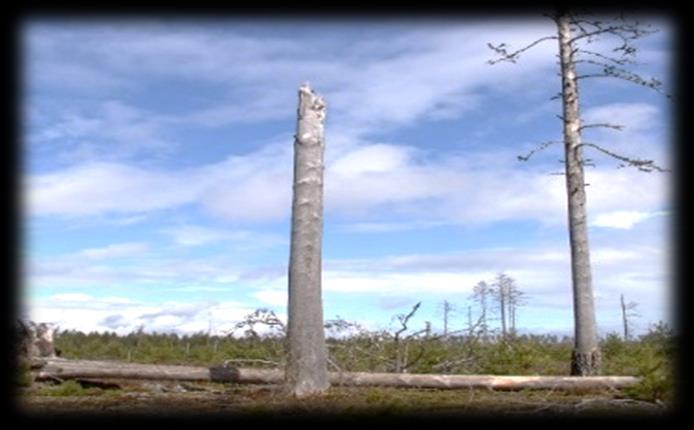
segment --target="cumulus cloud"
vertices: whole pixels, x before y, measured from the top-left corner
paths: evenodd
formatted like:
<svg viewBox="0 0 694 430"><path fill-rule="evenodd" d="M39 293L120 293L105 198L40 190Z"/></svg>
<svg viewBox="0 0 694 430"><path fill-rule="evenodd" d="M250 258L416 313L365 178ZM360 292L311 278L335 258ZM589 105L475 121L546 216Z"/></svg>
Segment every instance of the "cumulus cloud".
<svg viewBox="0 0 694 430"><path fill-rule="evenodd" d="M478 224L513 219L537 220L551 225L565 222L565 185L562 177L548 175L542 170L530 171L516 165L497 162L490 166L487 156L475 161L475 153L468 158L429 159L411 147L378 144L347 151L326 167L325 203L327 212L355 219L388 206L391 215L405 214L422 224L453 222ZM264 222L289 219L291 197L291 162L288 151L265 149L245 156L232 156L222 162L180 171L156 170L109 163L88 164L53 173L29 177L27 203L30 215L68 215L127 214L197 205L219 218L247 222ZM668 202L669 178L663 175L645 175L641 172L604 167L587 171L589 212L594 213L620 211L651 212L661 210ZM195 232L179 229L174 235L185 242ZM209 240L210 235L197 229L197 240Z"/></svg>
<svg viewBox="0 0 694 430"><path fill-rule="evenodd" d="M325 205L327 222L338 222L338 231L364 233L405 231L442 226L476 227L503 221L532 220L550 228L566 224L565 178L546 175L557 168L558 153L548 150L534 166L514 163L526 142L514 134L506 140L485 140L482 149L471 142L482 132L478 127L453 141L433 142L440 137L421 137L415 146L384 138L389 131L465 117L476 109L493 109L488 100L539 88L535 83L554 80L556 45L548 42L528 52L520 63L489 66L487 42L509 42L518 47L554 31L549 20L521 22L454 22L364 26L343 35L326 23L302 29L293 41L276 36L243 35L243 23L211 25L144 23L59 25L46 23L29 26L27 80L34 95L51 94L59 99L28 98L29 130L29 152L42 155L40 169L30 170L24 184L29 217L113 218L129 226L168 210L192 209L235 225L229 229L207 225L203 221L155 227L183 251L227 242L242 248L253 245L270 247L288 240L235 226L243 223L277 223L290 218L292 143L297 85L308 78L328 101ZM327 260L323 287L330 297L426 297L467 296L472 285L504 269L530 290L537 314L545 315L552 306L570 310L567 246L483 250L449 255L398 255L360 260ZM65 288L128 285L157 286L161 291L218 292L239 284L256 302L278 307L286 305L286 266L249 268L232 258L165 256L149 244L129 242L82 250L66 257L32 259L28 266L29 285ZM36 313L70 324L127 331L143 323L160 330L207 330L210 318L225 323L241 315L247 304L234 302L206 306L175 303L148 305L67 292L37 304ZM668 205L668 177L614 169L607 163L587 171L589 220L594 231L637 229ZM627 285L636 300L657 303L662 294L653 285L664 284L663 254L629 240L630 248L594 247L596 297L601 311L612 310L615 294ZM662 111L658 105L638 102L592 106L584 111L584 122L614 122L628 126L623 132L586 128L586 138L598 138L610 148L658 160L665 153ZM249 141L242 130L237 137L253 148L210 163L187 160L181 165L149 163L165 152L181 149L176 144L188 134L286 120L286 130L271 141ZM510 124L526 124L555 107L541 104L507 116ZM159 92L159 82L185 88L194 80L195 94ZM62 168L53 163L55 152L66 155L69 165ZM131 256L138 259L113 265L110 260ZM449 148L435 154L427 148ZM185 147L204 143L197 138Z"/></svg>
<svg viewBox="0 0 694 430"><path fill-rule="evenodd" d="M184 175L176 175L171 172L148 170L123 164L98 162L79 165L55 172L28 177L27 183L27 208L29 213L41 215L91 215L105 213L118 213L129 214L135 212L139 213L182 205L191 202L199 191L199 185L186 181Z"/></svg>
<svg viewBox="0 0 694 430"><path fill-rule="evenodd" d="M223 126L235 121L261 121L295 116L296 84L308 78L313 81L329 102L329 132L340 144L329 149L326 176L326 210L341 214L364 215L384 206L411 214L411 208L434 202L433 216L440 221L496 221L515 217L562 219L563 199L561 178L546 178L543 171L529 175L519 168L456 160L452 162L429 160L429 154L413 147L375 141L369 134L427 119L452 118L477 105L473 101L490 88L504 93L519 90L530 79L553 74L556 45L540 44L515 65L485 63L493 54L487 47L489 40L510 41L520 46L554 30L549 20L421 22L416 25L367 26L347 39L324 37L310 43L267 36L249 36L220 25L210 32L192 24L173 27L159 23L129 23L116 27L104 24L70 26L34 24L26 35L32 61L60 61L55 51L81 55L79 63L98 68L106 77L143 76L138 82L165 77L218 85L227 83L231 101L214 98L217 104L185 112L163 109L154 113L111 98L84 114L65 113L58 122L39 130L37 135L49 140L72 138L129 142L139 148L142 142L166 143L161 128L185 126ZM230 156L222 162L176 170L143 168L124 163L87 162L29 178L28 191L30 213L80 215L108 213L134 214L194 204L219 217L229 220L266 222L288 218L291 194L291 136L287 134L283 141L243 155ZM657 107L643 103L614 103L590 108L583 113L587 122L605 122L605 118L628 125L624 140L635 141L634 137L650 128L659 118ZM649 207L621 207L613 210L653 210ZM376 40L362 37L369 32L380 35ZM320 35L329 27L316 27ZM75 48L67 51L58 48L68 45ZM504 79L512 69L514 79Z"/></svg>
<svg viewBox="0 0 694 430"><path fill-rule="evenodd" d="M61 330L98 331L114 331L121 335L133 332L142 326L145 331L188 333L207 331L211 328L213 333L221 334L227 332L254 309L245 303L233 301L205 302L180 302L172 301L150 304L135 302L123 297L100 297L80 293L56 302L55 297L33 298L29 304L29 317L35 321L56 323Z"/></svg>
<svg viewBox="0 0 694 430"><path fill-rule="evenodd" d="M528 299L522 313L529 327L540 324L525 312L545 314L548 309L561 310L569 322L571 310L569 249L562 244L530 249L514 247L481 249L458 253L397 255L364 259L327 259L323 274L326 313L339 310L344 317L373 325L384 321L385 315L357 316L345 311L344 305L354 302L363 310L370 299L379 309L394 309L409 300L422 300L429 304L446 299L461 305L469 300L473 286L482 280L491 281L496 274L503 271L514 278ZM32 301L29 306L37 319L62 323L69 327L117 330L124 333L143 325L149 330L170 331L206 331L211 318L215 327L229 327L257 307L285 308L287 303L286 270L265 269L262 277L241 275L229 285L243 286L255 302L233 302L228 316L219 303L201 302L184 303L172 301L156 305L145 304L123 297L101 297L80 292L55 294L44 300ZM662 262L667 261L667 254L655 246L639 246L626 249L613 246L594 246L592 253L596 302L601 325L616 323L614 314L620 294L626 294L630 300L650 304L644 311L644 321L654 321L668 314L666 304L670 294L667 277ZM179 274L170 273L168 278L156 281L164 292L171 281L183 279L210 279L224 268L219 262L207 265L201 273L190 276L191 262L178 261L170 265L180 269ZM190 292L224 292L208 282L184 283L178 288ZM157 271L146 265L138 268L138 273L152 273ZM565 322L545 322L556 328L570 328Z"/></svg>

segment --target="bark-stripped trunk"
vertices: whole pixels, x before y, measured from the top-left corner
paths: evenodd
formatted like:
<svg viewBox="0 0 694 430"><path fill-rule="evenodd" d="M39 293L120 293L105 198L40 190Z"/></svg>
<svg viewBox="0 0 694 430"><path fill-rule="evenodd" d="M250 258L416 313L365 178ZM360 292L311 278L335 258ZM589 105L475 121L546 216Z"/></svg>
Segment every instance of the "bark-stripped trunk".
<svg viewBox="0 0 694 430"><path fill-rule="evenodd" d="M568 218L570 239L572 279L574 300L575 344L572 359L571 374L584 376L598 374L600 370L600 353L598 345L588 239L585 184L581 150L579 104L575 65L573 57L573 45L569 19L566 13L558 15L557 24L558 28L562 84L562 89L566 180L568 203Z"/></svg>
<svg viewBox="0 0 694 430"><path fill-rule="evenodd" d="M291 241L288 289L288 358L286 370L286 380L288 391L298 397L321 393L329 387L327 368L327 356L324 337L321 285L321 256L323 193L323 171L325 103L305 84L299 90L298 122L295 145Z"/></svg>
<svg viewBox="0 0 694 430"><path fill-rule="evenodd" d="M482 336L485 341L488 337L488 328L486 316L487 314L487 288L486 286L481 290L480 297L480 301L482 309Z"/></svg>
<svg viewBox="0 0 694 430"><path fill-rule="evenodd" d="M624 301L624 296L620 295L623 324L624 339L626 342L629 338L628 325L627 312L626 305Z"/></svg>
<svg viewBox="0 0 694 430"><path fill-rule="evenodd" d="M446 338L448 334L448 316L449 312L451 309L450 305L448 301L444 301L444 338Z"/></svg>
<svg viewBox="0 0 694 430"><path fill-rule="evenodd" d="M640 382L640 378L629 376L574 377L566 376L516 376L470 375L410 374L351 372L330 372L326 375L333 384L348 386L380 386L449 389L485 388L507 390L538 389L572 390L577 389L598 389L611 388L616 389L634 386ZM139 364L104 361L46 359L47 363L36 374L37 380L44 380L88 378L111 379L230 382L244 384L280 384L285 379L282 370L223 367L204 367L173 365Z"/></svg>
<svg viewBox="0 0 694 430"><path fill-rule="evenodd" d="M499 288L500 310L501 314L502 334L503 337L506 337L507 333L506 322L506 293L505 288L501 280L500 282Z"/></svg>
<svg viewBox="0 0 694 430"><path fill-rule="evenodd" d="M473 334L472 312L472 307L470 306L468 306L468 334L471 338Z"/></svg>

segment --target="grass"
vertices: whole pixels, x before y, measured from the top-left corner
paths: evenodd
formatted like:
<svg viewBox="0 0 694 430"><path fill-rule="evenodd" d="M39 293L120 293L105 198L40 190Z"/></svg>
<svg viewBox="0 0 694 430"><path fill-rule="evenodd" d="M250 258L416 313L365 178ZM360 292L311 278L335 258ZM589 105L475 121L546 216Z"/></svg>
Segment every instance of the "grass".
<svg viewBox="0 0 694 430"><path fill-rule="evenodd" d="M331 415L425 416L455 415L459 416L482 415L489 417L508 415L561 414L599 414L608 412L612 415L657 414L664 412L663 408L640 402L627 402L614 393L607 392L579 393L554 392L545 390L532 390L517 392L499 392L479 389L463 390L409 389L386 388L332 387L323 395L299 399L285 397L280 387L265 387L231 384L214 388L203 392L173 392L152 394L142 390L130 389L105 391L101 393L70 384L61 390L56 387L40 389L32 395L25 398L25 407L31 412L108 412L176 415L181 414L215 414L219 413L266 416L304 415L326 414Z"/></svg>
<svg viewBox="0 0 694 430"><path fill-rule="evenodd" d="M403 414L490 413L533 413L537 412L582 413L588 411L617 413L638 410L654 412L653 403L671 403L674 397L672 360L675 350L675 340L670 329L661 323L639 339L626 342L614 333L601 340L604 375L637 375L643 379L638 386L619 392L571 393L546 390L527 390L519 392L502 392L487 390L449 390L341 387L335 386L322 396L305 399L288 399L278 387L264 387L227 384L205 384L201 392L153 391L130 386L120 390L104 390L97 388L82 388L77 382L68 381L56 386L35 384L24 392L26 403L42 410L138 410L142 412L162 410L200 412L224 411L249 413L302 412ZM392 372L399 350L409 373L526 375L568 375L572 344L570 340L547 336L520 336L484 341L474 337L452 336L446 339L413 338L396 344L391 337L376 333L364 333L348 338L327 340L332 363L345 371ZM65 359L108 359L132 362L216 366L229 359L257 359L284 365L284 339L278 336L241 338L207 336L203 334L188 336L137 332L124 337L111 333L84 333L64 331L57 334L55 342ZM268 366L263 362L247 362L243 366ZM19 385L27 386L26 374ZM651 408L643 406L650 401Z"/></svg>

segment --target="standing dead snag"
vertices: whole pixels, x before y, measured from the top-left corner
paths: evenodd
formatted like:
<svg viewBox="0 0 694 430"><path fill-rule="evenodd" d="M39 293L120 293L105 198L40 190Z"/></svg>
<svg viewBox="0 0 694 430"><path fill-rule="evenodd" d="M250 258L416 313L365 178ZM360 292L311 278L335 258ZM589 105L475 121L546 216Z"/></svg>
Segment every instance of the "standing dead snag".
<svg viewBox="0 0 694 430"><path fill-rule="evenodd" d="M568 201L568 219L571 248L571 261L575 326L575 347L572 354L571 373L575 375L592 375L600 371L600 353L598 345L588 238L585 183L580 131L581 124L579 112L577 77L573 55L574 48L569 16L565 14L559 14L556 20L559 37L560 65L561 67L565 157L565 170Z"/></svg>
<svg viewBox="0 0 694 430"><path fill-rule="evenodd" d="M639 316L638 312L636 311L637 303L633 302L626 303L624 299L623 293L620 297L620 301L622 317L623 325L624 341L628 341L630 338L630 329L632 324L629 320L630 318Z"/></svg>
<svg viewBox="0 0 694 430"><path fill-rule="evenodd" d="M551 141L543 143L525 156L518 156L519 160L526 161L535 153L557 143L563 143L567 197L575 326L575 342L571 363L571 375L594 375L600 372L600 353L598 344L588 238L584 166L592 166L591 160L583 158L583 148L593 149L620 161L620 167L633 167L645 172L668 172L650 160L622 156L595 143L581 142L581 131L586 128L603 127L621 130L623 126L606 123L580 124L578 82L583 79L609 77L625 80L663 93L662 82L656 79L647 80L623 67L634 63L633 58L637 50L632 41L654 32L637 21L631 22L622 16L610 21L579 17L564 9L548 16L556 23L557 35L544 37L511 53L504 44L488 46L500 55L499 59L489 61L490 65L503 60L514 63L522 53L545 40L557 40L559 45L559 59L562 83L561 92L553 98L561 98L563 110L563 141ZM618 46L606 54L588 49L588 45L603 37L618 41ZM586 71L578 76L577 66Z"/></svg>
<svg viewBox="0 0 694 430"><path fill-rule="evenodd" d="M329 387L321 294L321 242L322 238L324 127L326 106L322 98L316 95L306 83L299 90L298 124L294 147L295 148L291 240L288 286L288 358L286 370L286 382L288 391L298 397L321 393Z"/></svg>

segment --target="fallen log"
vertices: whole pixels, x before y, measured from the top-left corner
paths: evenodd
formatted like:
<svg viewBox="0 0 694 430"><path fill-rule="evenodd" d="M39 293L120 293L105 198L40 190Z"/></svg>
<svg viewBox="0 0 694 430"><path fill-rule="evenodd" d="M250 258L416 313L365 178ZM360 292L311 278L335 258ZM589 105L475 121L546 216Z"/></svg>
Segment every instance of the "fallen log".
<svg viewBox="0 0 694 430"><path fill-rule="evenodd" d="M284 379L284 372L277 370L225 367L208 367L173 365L126 363L114 361L100 361L57 359L46 359L46 363L37 374L36 380L55 378L67 379L86 378L98 378L157 380L200 381L250 383L258 383L262 384L273 383L282 383Z"/></svg>
<svg viewBox="0 0 694 430"><path fill-rule="evenodd" d="M331 374L331 382L336 385L363 386L413 387L424 388L453 389L478 388L485 388L499 390L544 389L569 390L582 390L611 388L616 389L629 387L638 384L639 378L628 376L592 376L588 377L572 376L509 376L487 375L451 375L429 374L401 374L357 372L353 373Z"/></svg>
<svg viewBox="0 0 694 430"><path fill-rule="evenodd" d="M481 388L500 390L544 389L566 390L617 389L633 386L639 383L640 378L629 376L518 376L472 375L409 374L354 372L329 372L330 384L345 386L372 386L450 389ZM276 369L260 369L225 367L211 367L126 363L111 361L98 361L55 359L46 359L47 363L38 373L37 380L91 378L107 379L109 378L120 379L162 380L228 382L254 384L284 384L284 371Z"/></svg>

